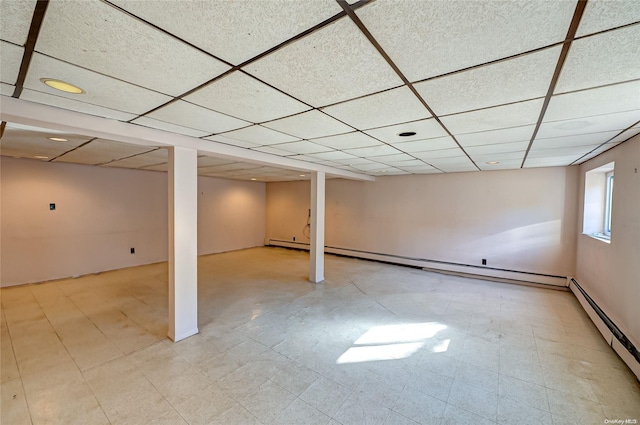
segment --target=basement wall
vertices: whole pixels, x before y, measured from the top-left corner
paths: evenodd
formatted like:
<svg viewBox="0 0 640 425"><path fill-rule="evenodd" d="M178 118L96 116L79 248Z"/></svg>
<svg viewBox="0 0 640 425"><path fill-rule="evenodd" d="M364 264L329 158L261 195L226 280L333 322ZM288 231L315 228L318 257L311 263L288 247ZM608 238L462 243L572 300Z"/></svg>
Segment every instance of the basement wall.
<svg viewBox="0 0 640 425"><path fill-rule="evenodd" d="M167 173L60 163L46 163L42 161L1 157L0 164L0 284L5 286L56 279L157 262L166 261L168 253ZM201 255L263 245L265 230L265 184L205 177L199 177L198 232L198 250ZM55 203L55 210L49 210L49 203ZM135 254L129 252L133 246Z"/></svg>
<svg viewBox="0 0 640 425"><path fill-rule="evenodd" d="M487 267L560 276L574 276L575 267L578 166L443 174L378 177L374 183L336 179L328 180L326 188L326 224L325 242L327 246L385 254L419 258L465 265L481 266L481 259L487 259ZM310 203L310 185L308 181L267 183L267 239L309 242L303 233ZM478 268L468 272L483 271L499 276L497 271ZM562 286L566 285L566 279L560 279Z"/></svg>

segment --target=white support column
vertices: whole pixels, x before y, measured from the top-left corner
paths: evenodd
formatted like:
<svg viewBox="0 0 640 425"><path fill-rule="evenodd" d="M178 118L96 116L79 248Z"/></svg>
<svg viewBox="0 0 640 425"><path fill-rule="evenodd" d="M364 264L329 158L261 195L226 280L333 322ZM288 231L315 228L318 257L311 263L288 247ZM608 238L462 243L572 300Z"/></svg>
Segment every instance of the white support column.
<svg viewBox="0 0 640 425"><path fill-rule="evenodd" d="M325 198L325 173L320 171L312 173L311 180L311 229L310 252L310 276L309 280L314 283L318 283L324 281L324 244Z"/></svg>
<svg viewBox="0 0 640 425"><path fill-rule="evenodd" d="M168 214L169 254L169 305L168 336L176 342L198 333L197 314L197 151L192 149L173 147L169 150L168 190L169 208Z"/></svg>

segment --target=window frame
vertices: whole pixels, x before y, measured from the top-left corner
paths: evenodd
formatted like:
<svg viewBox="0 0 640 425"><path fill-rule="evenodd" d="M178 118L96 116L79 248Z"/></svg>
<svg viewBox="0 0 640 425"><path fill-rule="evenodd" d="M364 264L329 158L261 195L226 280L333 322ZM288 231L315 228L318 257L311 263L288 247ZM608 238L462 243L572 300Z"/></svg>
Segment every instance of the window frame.
<svg viewBox="0 0 640 425"><path fill-rule="evenodd" d="M611 224L612 202L613 197L614 177L614 170L605 173L606 182L606 186L604 206L605 210L604 213L603 234L610 238L611 236Z"/></svg>

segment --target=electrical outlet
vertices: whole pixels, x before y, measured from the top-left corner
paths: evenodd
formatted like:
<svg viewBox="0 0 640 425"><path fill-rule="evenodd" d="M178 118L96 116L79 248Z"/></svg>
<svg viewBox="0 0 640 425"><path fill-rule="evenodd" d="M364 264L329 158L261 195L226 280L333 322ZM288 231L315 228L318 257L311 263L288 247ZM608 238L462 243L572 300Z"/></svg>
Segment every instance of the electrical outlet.
<svg viewBox="0 0 640 425"><path fill-rule="evenodd" d="M482 259L482 265L487 265L487 260L486 259Z"/></svg>
<svg viewBox="0 0 640 425"><path fill-rule="evenodd" d="M130 248L130 253L133 254L135 254L135 248L133 247Z"/></svg>
<svg viewBox="0 0 640 425"><path fill-rule="evenodd" d="M55 203L50 203L49 205L49 209L53 211L54 209L55 211L56 207Z"/></svg>

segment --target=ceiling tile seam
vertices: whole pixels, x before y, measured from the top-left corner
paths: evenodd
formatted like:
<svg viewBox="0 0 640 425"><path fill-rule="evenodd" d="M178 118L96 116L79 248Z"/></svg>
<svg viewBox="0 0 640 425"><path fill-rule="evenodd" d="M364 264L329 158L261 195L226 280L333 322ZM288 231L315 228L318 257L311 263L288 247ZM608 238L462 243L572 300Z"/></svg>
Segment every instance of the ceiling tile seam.
<svg viewBox="0 0 640 425"><path fill-rule="evenodd" d="M5 130L7 123L6 121L2 121L0 124L0 141L4 135Z"/></svg>
<svg viewBox="0 0 640 425"><path fill-rule="evenodd" d="M625 132L631 129L635 126L639 124L640 124L640 119L617 134L590 151L572 162L568 165L573 165L577 162L594 152L621 135ZM634 135L626 139L622 142L620 143L624 143L631 138L636 136Z"/></svg>
<svg viewBox="0 0 640 425"><path fill-rule="evenodd" d="M14 98L19 98L22 92L24 83L27 75L36 44L48 5L50 0L38 0L33 13L27 38L24 48L23 56L12 96Z"/></svg>
<svg viewBox="0 0 640 425"><path fill-rule="evenodd" d="M67 154L87 145L92 142L98 139L97 137L94 137L83 143L71 149L60 154L55 157L48 160L47 162L52 162L62 157Z"/></svg>
<svg viewBox="0 0 640 425"><path fill-rule="evenodd" d="M614 31L621 29L623 29L636 25L640 24L640 21L637 21L603 30L601 30L596 32L575 37L573 40L579 40L590 37L595 36Z"/></svg>
<svg viewBox="0 0 640 425"><path fill-rule="evenodd" d="M221 62L230 67L234 67L234 64L231 63L202 48L201 48L166 30L150 22L119 6L114 4L107 0L101 0L102 2L111 7L122 13L127 15L143 23L164 34L176 39L184 44L197 50Z"/></svg>
<svg viewBox="0 0 640 425"><path fill-rule="evenodd" d="M158 150L162 148L154 148L147 151L143 152L115 159L101 163L93 164L96 166L101 166L115 162L127 159L146 154L147 154Z"/></svg>
<svg viewBox="0 0 640 425"><path fill-rule="evenodd" d="M620 85L630 83L636 82L640 82L640 77L635 79L621 81L610 83L579 89L563 92L558 92L554 93L554 96L569 94L577 93L592 90Z"/></svg>
<svg viewBox="0 0 640 425"><path fill-rule="evenodd" d="M328 104L318 107L318 109L323 109L349 102L356 100L364 99L364 98L380 94L400 88L405 87L405 83L399 85L388 88L370 93L364 95L356 96L356 97Z"/></svg>
<svg viewBox="0 0 640 425"><path fill-rule="evenodd" d="M349 17L365 36L384 59L427 110L453 140L478 170L481 171L475 162L464 149L455 137L444 124L422 97L411 83L388 55L359 18L354 11L345 0L336 0Z"/></svg>
<svg viewBox="0 0 640 425"><path fill-rule="evenodd" d="M79 100L71 99L67 97L54 93L50 93L46 91L43 91L35 89L28 88L27 90L56 97L62 99L68 100L72 100L82 104L89 105L105 109L116 112L125 113L131 115L136 115L129 111L119 110L121 109L116 109L104 106L89 102ZM64 109L69 110L66 108L59 107L60 109ZM90 113L86 115L91 115Z"/></svg>
<svg viewBox="0 0 640 425"><path fill-rule="evenodd" d="M560 41L555 43L523 52L501 58L452 71L422 79L413 81L412 84L417 84L434 80L441 78L446 77L465 72L474 70L518 58L543 51L549 49L562 45L565 41Z"/></svg>
<svg viewBox="0 0 640 425"><path fill-rule="evenodd" d="M462 114L481 111L499 107L515 105L520 103L524 103L536 100L544 99L544 96L537 97L531 98L515 101L499 104L467 110L438 116L441 118L454 116Z"/></svg>
<svg viewBox="0 0 640 425"><path fill-rule="evenodd" d="M247 125L239 128L223 131L225 132L216 133L212 133L204 136L198 137L201 139L205 139L218 135L223 135L226 133L233 132L231 131L236 131L252 127L258 124L250 123Z"/></svg>
<svg viewBox="0 0 640 425"><path fill-rule="evenodd" d="M164 104L158 106L138 116L137 118L145 116L161 108L169 105L226 76L237 70L265 84L263 81L240 69L296 41L301 38L314 32L346 16L346 13L343 11L286 40L279 44L245 61L238 65L232 66L232 68L214 78L199 85L175 97ZM289 94L270 85L269 86L290 97L294 98ZM301 102L311 107L306 102Z"/></svg>
<svg viewBox="0 0 640 425"><path fill-rule="evenodd" d="M524 168L525 163L543 120L547 109L558 81L565 61L578 28L585 9L586 8L587 0L578 0L565 40L559 57L546 95L536 124L526 151L520 168Z"/></svg>
<svg viewBox="0 0 640 425"><path fill-rule="evenodd" d="M167 161L163 161L165 162L162 162L141 166L135 169L139 169L143 170L147 167L152 167L167 164L169 163ZM152 171L154 170L149 170Z"/></svg>

